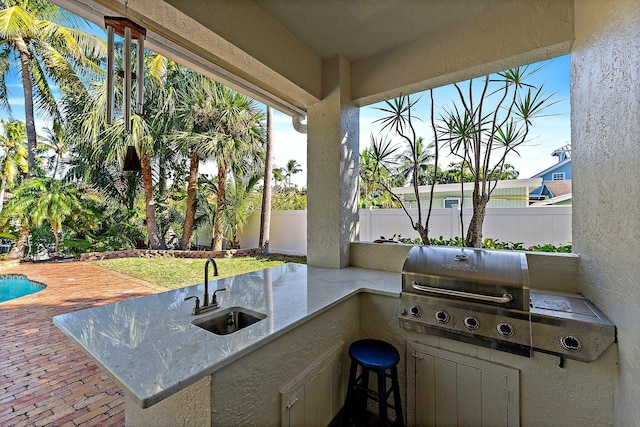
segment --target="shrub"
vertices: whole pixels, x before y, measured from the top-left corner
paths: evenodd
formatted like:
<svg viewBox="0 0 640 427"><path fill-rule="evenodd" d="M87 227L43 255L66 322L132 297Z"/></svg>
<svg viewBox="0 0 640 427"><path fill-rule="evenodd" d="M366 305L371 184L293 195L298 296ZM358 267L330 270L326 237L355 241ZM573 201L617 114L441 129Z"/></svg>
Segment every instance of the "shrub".
<svg viewBox="0 0 640 427"><path fill-rule="evenodd" d="M489 238L485 238L483 241L483 248L499 250L514 250L540 252L571 253L572 249L572 244L555 246L551 244L536 245L526 248L522 242L504 242L497 239ZM457 236L453 238L445 239L442 235L437 238L430 238L430 244L437 246L455 246L462 247L464 242L461 238ZM421 244L422 242L420 238L404 238L400 235L394 234L391 239L407 244Z"/></svg>

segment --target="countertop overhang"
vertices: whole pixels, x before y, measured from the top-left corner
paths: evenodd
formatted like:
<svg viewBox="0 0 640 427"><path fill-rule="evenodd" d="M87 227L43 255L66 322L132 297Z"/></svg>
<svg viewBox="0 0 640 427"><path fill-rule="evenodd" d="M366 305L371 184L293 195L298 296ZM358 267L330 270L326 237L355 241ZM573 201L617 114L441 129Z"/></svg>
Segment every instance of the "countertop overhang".
<svg viewBox="0 0 640 427"><path fill-rule="evenodd" d="M196 285L61 315L54 317L53 322L59 329L75 341L104 370L114 379L127 395L142 408L147 408L207 376L356 294L366 292L398 297L401 291L401 274L397 273L358 268L330 269L290 263L284 265L209 282L209 292L227 287L217 295L221 311L228 307L242 307L267 315L265 319L237 332L227 335L216 335L191 324L195 319L210 316L211 312L196 316L192 315L193 300L184 302L185 297L195 295L202 299L204 284Z"/></svg>

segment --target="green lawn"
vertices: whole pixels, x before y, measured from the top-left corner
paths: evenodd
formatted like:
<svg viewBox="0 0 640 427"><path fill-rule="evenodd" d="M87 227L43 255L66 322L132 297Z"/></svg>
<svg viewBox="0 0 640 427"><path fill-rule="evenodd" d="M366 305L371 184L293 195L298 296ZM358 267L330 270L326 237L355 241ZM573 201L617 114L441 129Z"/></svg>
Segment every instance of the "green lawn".
<svg viewBox="0 0 640 427"><path fill-rule="evenodd" d="M177 288L202 283L204 279L204 268L206 259L156 258L121 258L108 260L94 261L97 265L168 288ZM302 257L294 257L275 255L265 257L253 257L223 258L215 260L218 267L219 277L227 277L270 267L281 265L286 262L306 263L306 259ZM210 281L213 276L213 268L210 267Z"/></svg>

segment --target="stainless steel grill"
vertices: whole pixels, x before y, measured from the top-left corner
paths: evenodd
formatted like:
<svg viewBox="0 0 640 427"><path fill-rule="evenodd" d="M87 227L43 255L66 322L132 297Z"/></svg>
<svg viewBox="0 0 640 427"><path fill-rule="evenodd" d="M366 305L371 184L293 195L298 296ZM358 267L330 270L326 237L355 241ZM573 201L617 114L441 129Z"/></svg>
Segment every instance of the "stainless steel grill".
<svg viewBox="0 0 640 427"><path fill-rule="evenodd" d="M615 340L615 328L589 301L578 295L530 291L527 261L525 253L508 251L495 251L471 248L417 246L411 249L405 261L402 274L403 287L398 318L403 328L459 340L529 357L533 349L587 362L594 360Z"/></svg>

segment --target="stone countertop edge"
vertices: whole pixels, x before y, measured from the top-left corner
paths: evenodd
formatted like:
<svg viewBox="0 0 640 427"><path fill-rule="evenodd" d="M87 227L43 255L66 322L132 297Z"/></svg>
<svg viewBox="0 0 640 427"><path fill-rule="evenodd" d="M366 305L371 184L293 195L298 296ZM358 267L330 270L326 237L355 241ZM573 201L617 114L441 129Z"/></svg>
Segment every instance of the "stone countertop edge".
<svg viewBox="0 0 640 427"><path fill-rule="evenodd" d="M55 316L53 320L54 325L67 335L106 372L139 407L147 408L226 366L359 293L369 293L398 298L401 291L401 274L397 273L351 267L340 269L312 267L300 264L286 264L279 266L209 282L209 292L223 288L228 289L218 293L221 310L231 307L240 307L266 314L267 318L244 329L228 335L215 335L192 324L193 320L214 316L218 310L197 316L191 315L194 300L183 302L185 296L198 295L201 299L205 286L201 284Z"/></svg>

